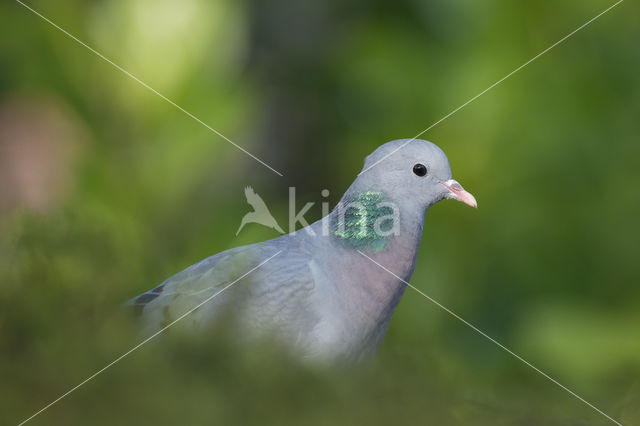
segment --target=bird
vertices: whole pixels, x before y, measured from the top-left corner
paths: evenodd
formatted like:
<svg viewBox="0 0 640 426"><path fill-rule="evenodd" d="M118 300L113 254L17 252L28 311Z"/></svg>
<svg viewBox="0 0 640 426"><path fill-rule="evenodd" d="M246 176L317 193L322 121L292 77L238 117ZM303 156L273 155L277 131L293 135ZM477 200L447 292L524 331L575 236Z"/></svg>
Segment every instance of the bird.
<svg viewBox="0 0 640 426"><path fill-rule="evenodd" d="M240 341L255 336L265 336L305 360L327 363L358 363L373 357L383 340L394 312L413 274L427 210L443 199L454 199L476 208L476 199L453 178L448 158L440 148L429 141L417 139L400 139L383 144L365 158L363 169L346 191L338 204L328 215L308 226L270 240L230 249L211 256L173 276L151 290L131 300L142 330L148 333L156 332L179 318L183 327L197 333L231 316L229 328ZM247 187L247 199L254 192Z"/></svg>
<svg viewBox="0 0 640 426"><path fill-rule="evenodd" d="M253 207L254 211L248 213L242 218L241 223L236 233L236 237L243 227L248 223L258 223L276 230L282 234L284 234L284 232L270 212L262 198L257 194L255 192L251 186L247 186L244 191L247 202Z"/></svg>

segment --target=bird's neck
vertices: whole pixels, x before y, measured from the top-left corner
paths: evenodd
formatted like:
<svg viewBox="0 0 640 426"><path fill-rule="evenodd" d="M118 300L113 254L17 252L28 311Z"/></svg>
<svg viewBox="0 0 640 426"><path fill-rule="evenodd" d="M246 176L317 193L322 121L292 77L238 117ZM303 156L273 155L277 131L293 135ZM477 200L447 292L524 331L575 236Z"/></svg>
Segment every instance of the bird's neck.
<svg viewBox="0 0 640 426"><path fill-rule="evenodd" d="M423 231L426 209L421 208L414 211L401 208L401 213L396 227L397 231L385 239L385 246L379 251L377 246L369 246L359 251L360 256L378 273L382 274L379 279L380 286L396 287L390 283L395 283L399 287L404 287L410 279L414 269Z"/></svg>
<svg viewBox="0 0 640 426"><path fill-rule="evenodd" d="M408 202L397 203L384 194L374 191L361 191L356 193L346 194L340 204L352 201L359 202L364 209L347 211L338 206L325 220L324 226L329 232L327 236L331 241L333 249L327 259L333 267L330 272L330 280L341 300L351 301L345 308L348 312L349 328L354 336L359 336L360 344L370 351L376 349L383 337L393 314L412 275L421 238L426 208L412 205ZM396 213L395 224L385 223Z"/></svg>
<svg viewBox="0 0 640 426"><path fill-rule="evenodd" d="M421 238L427 206L418 205L415 200L399 200L390 195L379 191L359 188L350 188L337 206L325 220L325 227L334 243L348 251L356 251L363 259L368 257L387 261L386 265L394 266L403 265L398 271L392 271L407 281L412 272Z"/></svg>

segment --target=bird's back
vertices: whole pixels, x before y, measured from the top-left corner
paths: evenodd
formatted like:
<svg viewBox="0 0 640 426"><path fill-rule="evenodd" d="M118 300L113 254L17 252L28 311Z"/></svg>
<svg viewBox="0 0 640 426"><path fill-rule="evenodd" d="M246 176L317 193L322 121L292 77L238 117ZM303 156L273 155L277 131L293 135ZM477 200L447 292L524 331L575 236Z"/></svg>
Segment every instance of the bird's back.
<svg viewBox="0 0 640 426"><path fill-rule="evenodd" d="M205 301L203 305L181 319L179 328L198 329L213 324L222 317L233 324L233 332L243 336L269 333L288 342L293 342L304 350L310 352L317 352L311 337L320 329L323 315L319 306L318 281L322 279L312 265L312 257L290 234L269 241L231 249L208 258L180 272L153 289L135 298L130 302L148 335L166 326Z"/></svg>

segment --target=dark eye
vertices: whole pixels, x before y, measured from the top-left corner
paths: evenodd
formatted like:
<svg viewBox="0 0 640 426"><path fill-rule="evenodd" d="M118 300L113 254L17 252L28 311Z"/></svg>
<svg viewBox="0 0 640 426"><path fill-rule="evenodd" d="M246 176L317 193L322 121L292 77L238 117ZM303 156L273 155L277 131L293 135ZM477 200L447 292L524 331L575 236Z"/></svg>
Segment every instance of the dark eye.
<svg viewBox="0 0 640 426"><path fill-rule="evenodd" d="M416 175L421 177L426 175L427 173L427 168L425 165L418 163L413 166L413 171Z"/></svg>

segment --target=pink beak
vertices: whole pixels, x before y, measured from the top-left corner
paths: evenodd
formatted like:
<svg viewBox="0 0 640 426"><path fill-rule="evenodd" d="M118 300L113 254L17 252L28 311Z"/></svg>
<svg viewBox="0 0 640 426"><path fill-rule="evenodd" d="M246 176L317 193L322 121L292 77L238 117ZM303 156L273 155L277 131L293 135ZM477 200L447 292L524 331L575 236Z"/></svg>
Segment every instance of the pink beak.
<svg viewBox="0 0 640 426"><path fill-rule="evenodd" d="M464 203L474 208L477 208L477 202L474 196L470 193L465 190L457 181L451 179L445 182L439 182L450 192L447 194L447 198L455 199Z"/></svg>

